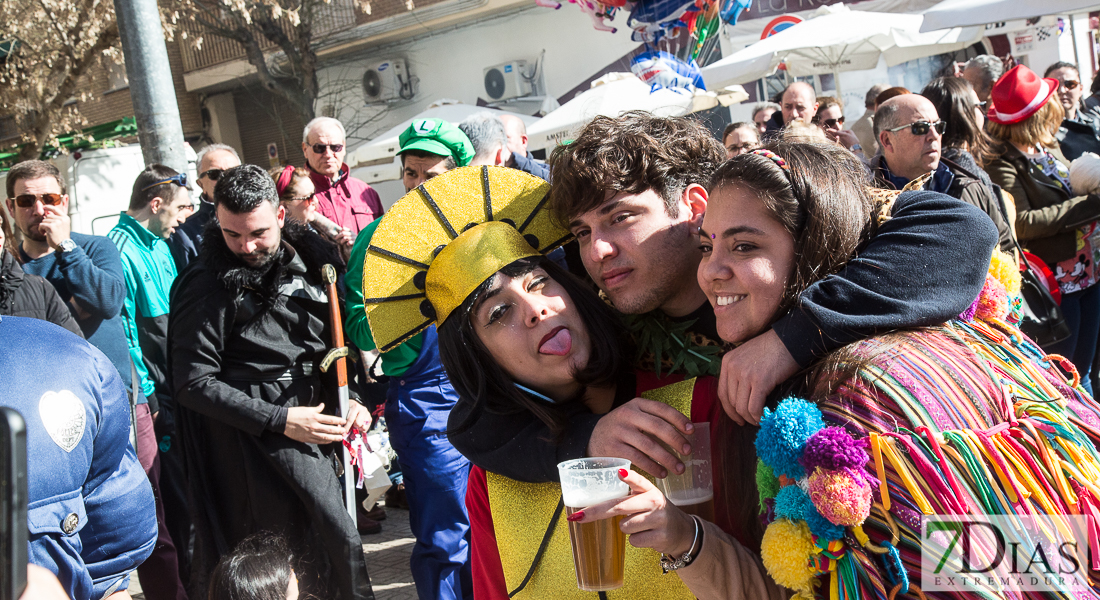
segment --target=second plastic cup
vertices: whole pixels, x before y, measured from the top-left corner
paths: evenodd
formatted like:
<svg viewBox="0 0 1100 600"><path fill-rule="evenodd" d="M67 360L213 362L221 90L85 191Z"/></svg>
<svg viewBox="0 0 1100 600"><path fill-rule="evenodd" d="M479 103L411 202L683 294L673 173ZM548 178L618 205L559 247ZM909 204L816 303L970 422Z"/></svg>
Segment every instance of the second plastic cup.
<svg viewBox="0 0 1100 600"><path fill-rule="evenodd" d="M619 516L588 523L568 523L578 586L583 591L607 591L621 587L624 581L626 536L619 527L623 517ZM629 495L629 486L618 477L619 469L630 469L630 461L623 459L594 457L561 462L558 466L564 503L568 515L588 506Z"/></svg>
<svg viewBox="0 0 1100 600"><path fill-rule="evenodd" d="M713 482L710 435L710 422L694 423L694 432L691 437L692 453L687 455L672 450L686 467L682 474L670 473L662 480L657 480L666 497L675 505L686 513L696 515L708 521L714 522Z"/></svg>

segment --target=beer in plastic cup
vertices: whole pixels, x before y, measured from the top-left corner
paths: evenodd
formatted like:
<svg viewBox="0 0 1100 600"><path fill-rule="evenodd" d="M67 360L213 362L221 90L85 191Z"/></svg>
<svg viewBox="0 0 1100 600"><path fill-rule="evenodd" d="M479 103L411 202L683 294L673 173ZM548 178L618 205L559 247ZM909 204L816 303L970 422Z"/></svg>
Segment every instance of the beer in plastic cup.
<svg viewBox="0 0 1100 600"><path fill-rule="evenodd" d="M583 591L605 591L622 587L624 580L626 535L620 529L622 515L587 523L569 523L569 530L578 586ZM630 461L624 459L595 457L562 462L558 465L565 509L568 515L589 506L629 495L630 487L618 477L619 469L630 469Z"/></svg>
<svg viewBox="0 0 1100 600"><path fill-rule="evenodd" d="M686 467L682 475L671 472L662 480L657 480L666 498L683 511L709 521L714 522L713 482L710 437L710 423L694 423L694 431L689 441L692 447L692 454L685 455L674 449L670 449Z"/></svg>

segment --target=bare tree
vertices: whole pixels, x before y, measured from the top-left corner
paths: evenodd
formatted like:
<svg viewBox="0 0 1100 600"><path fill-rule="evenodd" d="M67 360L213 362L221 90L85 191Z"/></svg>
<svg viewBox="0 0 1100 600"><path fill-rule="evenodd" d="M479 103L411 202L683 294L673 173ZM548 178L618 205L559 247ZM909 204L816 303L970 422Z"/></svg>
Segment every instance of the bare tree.
<svg viewBox="0 0 1100 600"><path fill-rule="evenodd" d="M298 113L304 123L315 117L315 105L319 92L317 73L318 61L316 50L319 30L331 30L331 24L324 21L332 18L329 0L169 0L161 5L172 12L170 22L182 25L184 36L191 38L191 43L201 46L204 36L211 35L235 41L243 47L249 63L255 67L261 84L265 89L286 99ZM272 47L280 51L278 57L267 54Z"/></svg>
<svg viewBox="0 0 1100 600"><path fill-rule="evenodd" d="M3 0L0 4L0 21L7 54L0 65L0 111L14 117L25 143L19 150L19 160L37 158L46 144L53 142L58 134L80 129L86 122L72 102L89 70L105 58L118 56L118 31L113 2L109 0Z"/></svg>

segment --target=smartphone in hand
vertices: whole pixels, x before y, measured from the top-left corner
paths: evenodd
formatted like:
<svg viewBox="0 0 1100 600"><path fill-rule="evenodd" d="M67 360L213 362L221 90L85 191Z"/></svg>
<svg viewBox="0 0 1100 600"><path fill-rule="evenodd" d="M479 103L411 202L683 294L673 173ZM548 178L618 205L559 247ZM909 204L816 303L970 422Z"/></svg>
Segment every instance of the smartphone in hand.
<svg viewBox="0 0 1100 600"><path fill-rule="evenodd" d="M24 420L19 412L10 408L0 406L0 600L18 600L26 587L28 552L27 510L28 506L27 482L26 427Z"/></svg>

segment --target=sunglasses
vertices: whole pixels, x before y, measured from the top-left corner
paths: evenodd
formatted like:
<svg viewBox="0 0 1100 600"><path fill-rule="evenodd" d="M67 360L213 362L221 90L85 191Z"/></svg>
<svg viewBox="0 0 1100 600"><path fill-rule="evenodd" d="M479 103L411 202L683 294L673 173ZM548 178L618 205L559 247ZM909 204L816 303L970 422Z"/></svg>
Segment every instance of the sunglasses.
<svg viewBox="0 0 1100 600"><path fill-rule="evenodd" d="M215 182L218 181L224 172L224 169L211 169L204 172L199 175L199 179L205 177Z"/></svg>
<svg viewBox="0 0 1100 600"><path fill-rule="evenodd" d="M826 127L831 128L839 128L839 125L843 125L846 117L842 116L834 119L826 119L822 122Z"/></svg>
<svg viewBox="0 0 1100 600"><path fill-rule="evenodd" d="M311 147L314 153L319 154L324 154L326 151L326 149L331 149L334 154L341 152L344 148L344 144L329 144L329 145L317 143L312 145Z"/></svg>
<svg viewBox="0 0 1100 600"><path fill-rule="evenodd" d="M306 196L302 196L286 198L285 201L313 201L315 197L315 192Z"/></svg>
<svg viewBox="0 0 1100 600"><path fill-rule="evenodd" d="M14 201L16 205L21 208L32 208L39 199L43 205L56 206L62 204L62 195L54 193L47 193L45 194L22 194L15 197Z"/></svg>
<svg viewBox="0 0 1100 600"><path fill-rule="evenodd" d="M182 187L188 187L187 173L179 173L179 174L156 182L150 185L143 187L140 191L144 192L155 187L168 183L175 183Z"/></svg>
<svg viewBox="0 0 1100 600"><path fill-rule="evenodd" d="M913 135L918 136L923 136L928 134L930 130L934 129L937 134L941 135L945 132L946 126L945 122L938 120L933 123L923 120L886 130L895 133L901 130L908 128Z"/></svg>
<svg viewBox="0 0 1100 600"><path fill-rule="evenodd" d="M1082 84L1079 81L1070 79L1068 79L1061 82L1061 85L1067 90L1073 90Z"/></svg>

